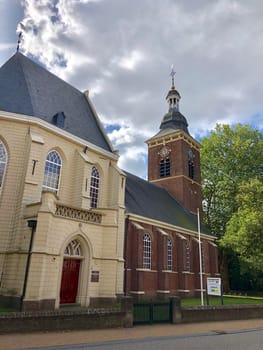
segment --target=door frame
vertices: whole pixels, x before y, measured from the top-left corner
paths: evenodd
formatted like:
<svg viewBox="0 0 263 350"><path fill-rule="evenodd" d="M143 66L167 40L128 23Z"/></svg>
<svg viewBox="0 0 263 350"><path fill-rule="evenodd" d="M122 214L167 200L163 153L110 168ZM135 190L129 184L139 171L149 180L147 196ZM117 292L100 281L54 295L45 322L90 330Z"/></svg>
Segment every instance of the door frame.
<svg viewBox="0 0 263 350"><path fill-rule="evenodd" d="M64 258L73 258L81 260L79 272L78 287L76 299L76 303L80 304L81 306L85 307L89 306L90 300L89 292L90 288L89 289L90 279L90 269L92 257L92 247L89 241L82 233L78 234L73 234L64 241L64 243L61 247L60 252L60 260L58 276L57 283L57 294L55 307L58 308L60 307L60 295L62 275ZM65 250L69 243L74 240L79 241L81 246L82 252L82 256L74 256L76 257L64 255Z"/></svg>

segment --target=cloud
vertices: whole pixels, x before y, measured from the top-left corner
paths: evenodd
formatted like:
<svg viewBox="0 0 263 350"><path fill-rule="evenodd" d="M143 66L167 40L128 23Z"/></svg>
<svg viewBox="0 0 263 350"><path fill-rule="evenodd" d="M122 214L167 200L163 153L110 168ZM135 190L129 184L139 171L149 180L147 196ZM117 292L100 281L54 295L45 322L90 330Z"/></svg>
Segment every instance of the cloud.
<svg viewBox="0 0 263 350"><path fill-rule="evenodd" d="M146 178L147 172L147 147L145 143L146 139L150 138L150 134L139 129L133 128L129 126L125 125L115 125L111 132L108 127L108 134L111 141L119 151L120 155L119 164L120 167L136 174L141 177Z"/></svg>
<svg viewBox="0 0 263 350"><path fill-rule="evenodd" d="M119 129L112 128L109 135L114 145L121 153L120 164L139 174L145 173L146 161L147 149L144 140L157 133L163 116L168 108L165 98L171 83L169 75L171 64L176 68L175 84L182 97L180 103L180 111L187 118L191 135L199 137L215 127L216 122L233 123L240 122L249 123L262 128L262 103L263 87L261 79L263 48L263 22L261 16L263 4L260 0L241 1L233 0L212 1L208 0L154 0L93 0L43 0L39 1L23 0L24 15L23 22L26 26L23 42L20 48L28 55L32 55L53 72L81 90L88 89L99 115L106 126L119 125Z"/></svg>
<svg viewBox="0 0 263 350"><path fill-rule="evenodd" d="M142 60L143 62L143 55L142 53L137 51L138 50L133 50L133 51L127 54L127 55L120 58L116 58L112 61L115 62L121 67L125 69L131 70L135 70L135 69Z"/></svg>
<svg viewBox="0 0 263 350"><path fill-rule="evenodd" d="M0 51L3 51L9 49L14 48L14 44L12 43L0 43Z"/></svg>

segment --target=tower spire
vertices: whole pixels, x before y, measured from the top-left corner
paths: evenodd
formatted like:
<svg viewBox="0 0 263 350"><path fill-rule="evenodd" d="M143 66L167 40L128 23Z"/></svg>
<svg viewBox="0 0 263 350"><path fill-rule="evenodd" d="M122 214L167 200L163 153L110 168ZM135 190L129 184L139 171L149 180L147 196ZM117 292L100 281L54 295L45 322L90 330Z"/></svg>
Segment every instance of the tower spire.
<svg viewBox="0 0 263 350"><path fill-rule="evenodd" d="M172 82L171 89L174 90L175 89L174 78L174 77L176 73L174 70L174 66L173 63L171 67L171 71L170 75L172 78Z"/></svg>
<svg viewBox="0 0 263 350"><path fill-rule="evenodd" d="M166 97L166 99L169 108L167 113L164 116L161 123L160 128L161 130L166 129L182 130L189 134L188 129L188 124L186 118L180 113L179 108L179 102L181 97L178 91L176 90L174 82L175 71L174 70L173 66L172 64L172 69L170 75L172 78L172 85Z"/></svg>

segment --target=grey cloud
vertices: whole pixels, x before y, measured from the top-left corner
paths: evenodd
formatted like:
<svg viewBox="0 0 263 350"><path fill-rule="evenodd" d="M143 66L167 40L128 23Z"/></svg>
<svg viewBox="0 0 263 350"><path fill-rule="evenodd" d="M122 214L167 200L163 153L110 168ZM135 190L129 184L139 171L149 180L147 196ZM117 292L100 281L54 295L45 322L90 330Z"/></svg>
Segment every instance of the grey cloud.
<svg viewBox="0 0 263 350"><path fill-rule="evenodd" d="M263 45L263 23L262 19L263 3L259 0L242 1L230 0L213 1L207 0L132 0L106 0L94 2L78 2L74 1L58 2L58 16L57 30L46 42L45 30L52 28L52 21L47 18L29 49L64 79L80 89L95 92L92 99L99 114L104 122L129 126L134 140L126 146L121 144L122 163L141 174L141 167L145 165L141 156L125 162L125 157L131 157L128 152L131 147L142 147L146 155L147 149L143 142L143 135L152 135L157 132L162 118L167 110L165 97L171 83L169 75L171 63L175 65L176 75L175 80L176 86L182 97L179 110L188 118L190 132L194 135L204 134L219 121L225 121L229 123L248 122L262 128L262 102L263 88L261 80ZM134 51L140 53L142 59L135 64L134 69L126 69L119 63L122 58L132 57ZM61 51L67 63L67 68L54 67L54 60ZM49 14L50 8L41 9ZM137 135L138 125L142 133ZM27 40L32 39L30 32ZM33 0L27 3L35 4Z"/></svg>

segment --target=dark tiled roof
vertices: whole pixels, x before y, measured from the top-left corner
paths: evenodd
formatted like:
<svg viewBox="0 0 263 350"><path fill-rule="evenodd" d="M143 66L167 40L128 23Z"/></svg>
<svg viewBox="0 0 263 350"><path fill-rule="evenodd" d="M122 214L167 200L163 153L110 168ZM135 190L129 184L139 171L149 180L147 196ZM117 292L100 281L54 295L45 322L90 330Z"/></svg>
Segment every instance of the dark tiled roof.
<svg viewBox="0 0 263 350"><path fill-rule="evenodd" d="M147 218L156 220L183 228L189 230L197 231L197 217L191 213L185 208L172 196L163 188L142 179L136 176L126 172L127 177L126 180L126 188L125 199L126 213L139 215ZM202 227L201 231L207 234L211 234L206 228Z"/></svg>
<svg viewBox="0 0 263 350"><path fill-rule="evenodd" d="M38 117L54 125L54 116L58 113L63 112L65 116L65 120L63 129L108 151L112 151L111 146L101 130L89 104L86 99L83 93L51 73L20 53L18 52L7 61L0 69L0 110L1 110Z"/></svg>
<svg viewBox="0 0 263 350"><path fill-rule="evenodd" d="M160 127L161 130L169 128L171 129L178 130L182 130L189 134L188 128L188 124L186 118L179 112L177 108L173 107L175 108L170 108L168 112L165 115L162 120Z"/></svg>
<svg viewBox="0 0 263 350"><path fill-rule="evenodd" d="M171 88L168 93L166 97L166 99L171 95L175 95L175 94L179 96L179 99L181 97L178 91L174 89Z"/></svg>

